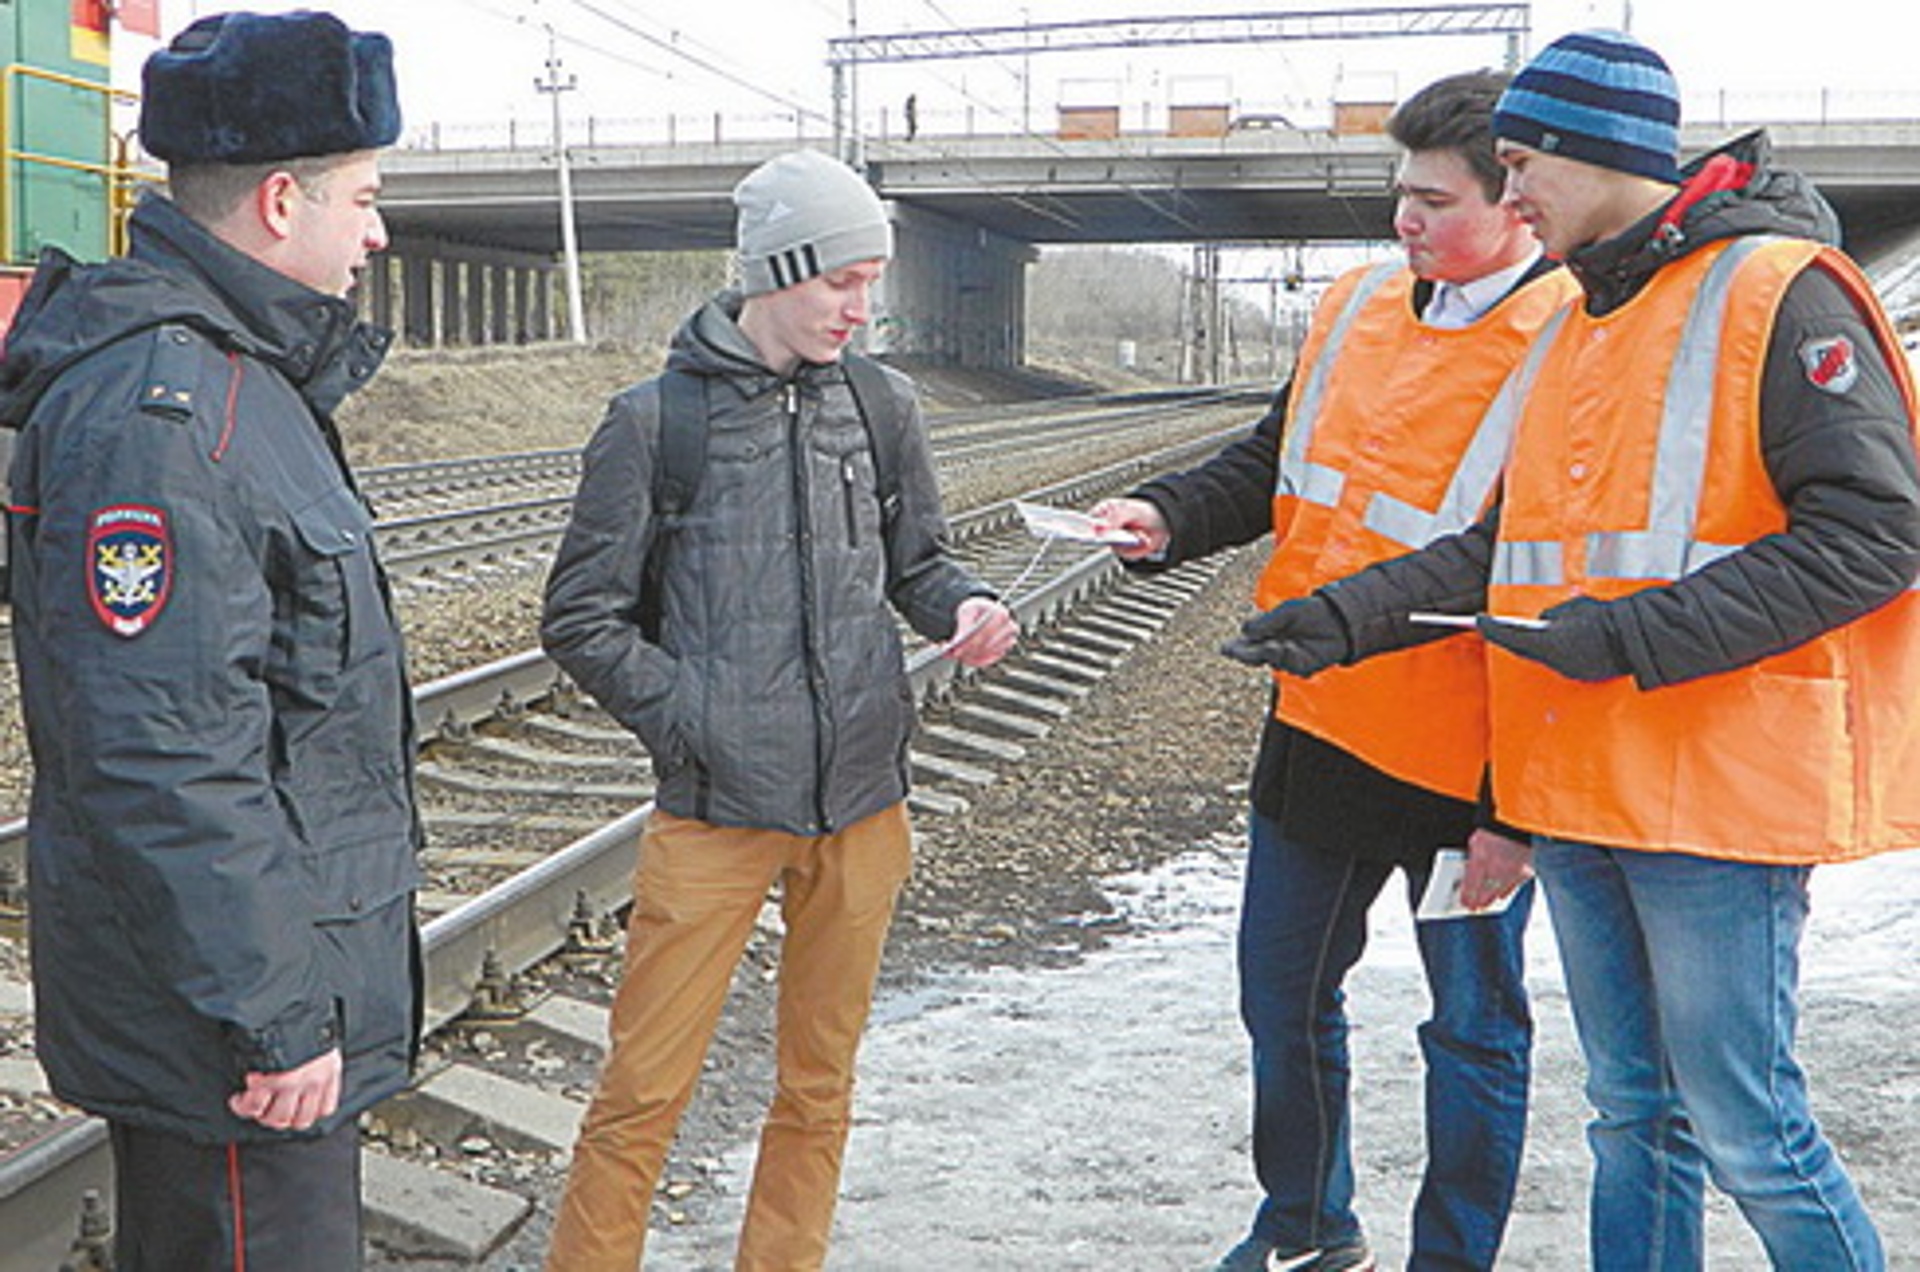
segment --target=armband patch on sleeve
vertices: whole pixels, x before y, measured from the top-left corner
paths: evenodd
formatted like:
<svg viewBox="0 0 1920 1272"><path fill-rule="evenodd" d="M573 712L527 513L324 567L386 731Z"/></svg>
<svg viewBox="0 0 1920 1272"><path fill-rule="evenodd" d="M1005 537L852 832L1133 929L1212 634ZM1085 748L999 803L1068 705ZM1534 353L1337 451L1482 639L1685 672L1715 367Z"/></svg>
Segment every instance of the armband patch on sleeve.
<svg viewBox="0 0 1920 1272"><path fill-rule="evenodd" d="M89 518L88 591L94 612L110 632L128 639L139 635L153 624L169 599L173 572L173 553L168 519L163 509L139 505L115 505L96 510Z"/></svg>
<svg viewBox="0 0 1920 1272"><path fill-rule="evenodd" d="M1853 341L1845 335L1835 335L1830 337L1811 339L1801 345L1799 352L1808 380L1815 388L1837 396L1845 396L1857 382L1859 375L1859 362Z"/></svg>

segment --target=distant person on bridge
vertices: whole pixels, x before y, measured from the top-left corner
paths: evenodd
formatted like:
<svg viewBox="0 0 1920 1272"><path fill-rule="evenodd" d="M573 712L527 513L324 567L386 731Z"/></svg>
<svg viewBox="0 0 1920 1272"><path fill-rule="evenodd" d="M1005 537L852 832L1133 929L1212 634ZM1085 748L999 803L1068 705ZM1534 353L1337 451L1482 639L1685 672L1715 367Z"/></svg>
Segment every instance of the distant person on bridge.
<svg viewBox="0 0 1920 1272"><path fill-rule="evenodd" d="M1526 1121L1531 1039L1521 944L1532 900L1528 847L1493 829L1475 830L1475 807L1487 760L1485 658L1481 640L1470 633L1314 684L1279 674L1255 769L1250 844L1239 941L1242 1016L1253 1041L1253 1161L1264 1194L1249 1235L1218 1262L1218 1272L1369 1269L1375 1265L1353 1204L1345 979L1365 948L1368 910L1399 868L1412 905L1426 892L1439 850L1468 848L1463 896L1479 910L1507 898L1505 911L1419 922L1416 935L1434 1007L1419 1032L1426 1068L1427 1164L1413 1216L1412 1269L1492 1268L1515 1191ZM1506 442L1487 422L1488 405L1548 317L1575 293L1502 197L1504 176L1494 154L1490 117L1506 79L1484 71L1440 79L1400 105L1387 128L1401 148L1394 227L1407 260L1356 269L1335 283L1320 303L1291 378L1251 434L1204 464L1093 508L1095 518L1141 536L1128 559L1170 565L1272 535L1274 548L1257 594L1263 608L1466 525L1481 513L1495 488Z"/></svg>
<svg viewBox="0 0 1920 1272"><path fill-rule="evenodd" d="M1765 136L1752 132L1678 168L1679 90L1662 58L1626 34L1584 31L1557 39L1519 72L1493 117L1511 202L1584 289L1530 356L1524 390L1506 402L1514 440L1498 511L1420 552L1293 598L1248 623L1230 653L1304 677L1418 640L1410 611L1474 613L1491 650L1492 793L1501 819L1531 832L1587 1065L1595 1175L1589 1231L1592 1267L1608 1272L1702 1268L1706 1178L1732 1196L1778 1269L1875 1272L1888 1266L1879 1236L1843 1165L1814 1119L1795 1049L1800 944L1813 865L1920 845L1920 500L1913 377L1868 280L1837 248L1834 214L1803 177L1771 166Z"/></svg>
<svg viewBox="0 0 1920 1272"><path fill-rule="evenodd" d="M381 363L389 335L358 323L347 295L370 254L385 247L376 155L401 129L388 39L306 13L203 17L146 62L139 133L145 149L168 164L170 197L147 196L132 216L130 258L84 266L53 250L43 257L0 366L0 423L22 429L11 471L14 635L33 765L29 886L38 1055L58 1096L108 1120L115 1165L115 1260L120 1272L242 1268L334 1272L362 1265L357 1115L405 1084L416 1042L418 960L411 900L417 881L410 690L367 510L346 467L332 413Z"/></svg>
<svg viewBox="0 0 1920 1272"><path fill-rule="evenodd" d="M624 977L612 1011L612 1048L581 1131L547 1259L552 1272L633 1272L643 1251L656 1185L679 1118L693 1092L738 959L777 880L785 928L779 975L777 1090L764 1128L736 1264L743 1272L817 1270L825 1260L850 1115L854 1065L896 896L909 871L907 745L915 714L895 613L969 667L996 662L1018 636L1012 614L946 552L944 519L914 389L903 376L844 351L871 313L871 292L893 254L893 232L880 199L852 169L819 153L796 150L756 167L735 189L740 284L694 313L673 340L666 373L618 395L589 445L573 516L548 582L542 637L556 662L647 746L660 785L642 843ZM689 445L703 460L692 481L666 482Z"/></svg>

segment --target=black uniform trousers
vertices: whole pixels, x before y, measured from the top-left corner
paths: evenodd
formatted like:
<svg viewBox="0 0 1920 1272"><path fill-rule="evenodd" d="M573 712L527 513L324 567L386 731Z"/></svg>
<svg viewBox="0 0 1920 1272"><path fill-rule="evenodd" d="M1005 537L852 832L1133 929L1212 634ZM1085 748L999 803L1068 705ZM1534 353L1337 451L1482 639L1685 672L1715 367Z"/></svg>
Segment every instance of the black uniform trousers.
<svg viewBox="0 0 1920 1272"><path fill-rule="evenodd" d="M363 1266L358 1125L351 1120L325 1136L215 1146L148 1129L110 1122L115 1169L115 1272L350 1272Z"/></svg>

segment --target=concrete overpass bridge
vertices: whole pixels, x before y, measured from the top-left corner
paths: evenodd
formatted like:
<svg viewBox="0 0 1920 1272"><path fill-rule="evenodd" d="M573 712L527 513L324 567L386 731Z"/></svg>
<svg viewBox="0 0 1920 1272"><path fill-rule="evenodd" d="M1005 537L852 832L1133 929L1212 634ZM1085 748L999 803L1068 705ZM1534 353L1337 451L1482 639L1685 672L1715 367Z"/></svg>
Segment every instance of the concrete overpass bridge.
<svg viewBox="0 0 1920 1272"><path fill-rule="evenodd" d="M901 247L881 301L899 351L974 365L1007 365L1024 355L1024 271L1040 244L1355 241L1389 236L1394 148L1384 136L1280 127L1197 137L1134 135L1085 142L1034 137L974 137L868 142L865 155L875 186L891 203ZM397 150L387 158L382 203L395 244L370 287L375 313L417 344L540 338L554 331L552 276L562 244L557 182L550 149ZM579 245L586 251L724 249L731 243L731 186L756 163L801 141L781 141L570 148ZM1920 120L1771 125L1778 161L1811 175L1840 213L1852 252L1868 264L1920 238ZM1723 126L1686 128L1682 146L1689 156L1730 136Z"/></svg>

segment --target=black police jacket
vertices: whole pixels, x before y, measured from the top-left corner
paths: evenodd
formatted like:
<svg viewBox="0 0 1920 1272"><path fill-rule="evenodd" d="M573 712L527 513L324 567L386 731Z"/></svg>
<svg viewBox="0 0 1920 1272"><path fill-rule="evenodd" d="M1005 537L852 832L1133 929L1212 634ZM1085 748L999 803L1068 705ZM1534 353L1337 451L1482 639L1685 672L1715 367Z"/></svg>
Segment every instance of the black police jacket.
<svg viewBox="0 0 1920 1272"><path fill-rule="evenodd" d="M283 1071L339 1046L346 1061L338 1124L404 1084L417 1034L418 975L411 897L417 883L411 712L401 641L372 541L370 516L345 469L329 412L378 366L387 337L355 323L349 305L300 285L221 244L163 199L149 198L134 215L131 258L82 267L55 253L43 261L0 364L0 421L20 430L11 471L14 636L33 763L29 896L39 1057L59 1097L106 1117L216 1143L275 1135L226 1109L248 1070Z"/></svg>

